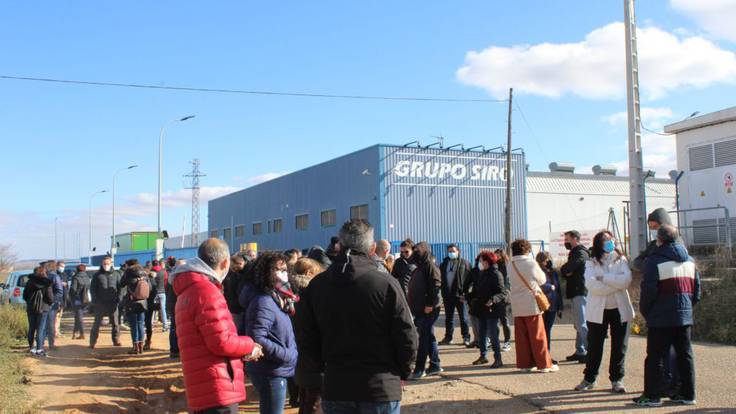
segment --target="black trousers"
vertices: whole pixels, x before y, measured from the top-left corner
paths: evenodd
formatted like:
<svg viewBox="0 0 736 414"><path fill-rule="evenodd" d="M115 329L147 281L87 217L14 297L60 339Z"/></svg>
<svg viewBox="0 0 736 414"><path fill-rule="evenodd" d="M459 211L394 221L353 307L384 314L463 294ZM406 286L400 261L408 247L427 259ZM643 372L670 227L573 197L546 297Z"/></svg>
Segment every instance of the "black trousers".
<svg viewBox="0 0 736 414"><path fill-rule="evenodd" d="M452 297L443 298L445 313L445 334L444 338L451 340L454 333L454 313L457 311L460 323L461 333L463 340L470 340L470 331L468 319L468 312L466 304L458 298Z"/></svg>
<svg viewBox="0 0 736 414"><path fill-rule="evenodd" d="M509 343L511 335L510 330L509 318L508 316L511 312L509 303L505 303L502 307L502 312L500 318L500 322L503 330L504 342Z"/></svg>
<svg viewBox="0 0 736 414"><path fill-rule="evenodd" d="M152 303L148 303L148 306L145 312L145 323L146 337L146 341L150 342L152 340L153 326L153 319L154 307Z"/></svg>
<svg viewBox="0 0 736 414"><path fill-rule="evenodd" d="M587 363L584 372L584 379L589 382L595 382L599 371L603 354L603 350L607 332L610 327L611 347L609 366L609 377L610 381L619 381L624 377L625 371L625 356L627 348L627 343L628 323L622 322L618 309L604 309L602 324L587 321L588 331L587 339L588 343Z"/></svg>
<svg viewBox="0 0 736 414"><path fill-rule="evenodd" d="M223 406L213 407L198 411L194 411L193 414L238 414L238 408L239 404L235 403L237 404L232 404L227 406Z"/></svg>
<svg viewBox="0 0 736 414"><path fill-rule="evenodd" d="M653 327L648 328L647 343L647 356L645 360L645 380L644 395L649 398L656 399L662 397L663 372L664 360L669 357L670 347L674 346L676 357L676 363L680 378L680 389L674 391L686 399L695 399L695 374L694 361L691 343L691 337L692 325L675 327L665 327L661 328Z"/></svg>

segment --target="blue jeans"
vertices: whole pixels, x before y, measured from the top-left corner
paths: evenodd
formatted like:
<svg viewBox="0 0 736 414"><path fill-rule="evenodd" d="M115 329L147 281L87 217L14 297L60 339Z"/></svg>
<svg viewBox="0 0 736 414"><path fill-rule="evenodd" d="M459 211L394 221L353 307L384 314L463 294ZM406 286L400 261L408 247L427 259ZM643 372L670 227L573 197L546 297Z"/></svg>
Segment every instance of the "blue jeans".
<svg viewBox="0 0 736 414"><path fill-rule="evenodd" d="M573 322L576 332L576 355L587 355L587 340L588 330L585 317L586 297L581 295L572 298L572 314Z"/></svg>
<svg viewBox="0 0 736 414"><path fill-rule="evenodd" d="M500 360L501 356L499 338L499 326L498 328L499 319L490 315L485 315L478 317L478 344L480 351L480 357L487 357L488 345L487 337L491 337L490 338L495 360Z"/></svg>
<svg viewBox="0 0 736 414"><path fill-rule="evenodd" d="M55 345L56 333L57 335L55 322L56 320L57 314L59 311L59 305L54 303L48 313L48 317L46 325L46 330L45 337L48 341L49 347L54 347Z"/></svg>
<svg viewBox="0 0 736 414"><path fill-rule="evenodd" d="M429 357L430 361L429 369L440 369L440 363L438 345L434 333L434 324L437 320L439 315L439 308L435 308L431 313L415 316L414 323L417 328L419 341L418 345L416 365L414 373L424 372L427 358Z"/></svg>
<svg viewBox="0 0 736 414"><path fill-rule="evenodd" d="M445 339L450 340L453 338L454 332L454 314L457 309L458 318L460 322L461 334L464 341L469 341L470 337L467 306L457 298L448 297L443 299L445 314Z"/></svg>
<svg viewBox="0 0 736 414"><path fill-rule="evenodd" d="M145 312L131 312L126 314L126 318L129 325L132 339L132 341L134 344L138 342L143 342L145 338Z"/></svg>
<svg viewBox="0 0 736 414"><path fill-rule="evenodd" d="M330 401L322 400L322 407L325 414L400 414L400 401L380 402L362 402L340 401Z"/></svg>
<svg viewBox="0 0 736 414"><path fill-rule="evenodd" d="M286 399L287 385L287 379L283 377L274 377L248 372L251 381L259 394L259 410L260 414L282 414L284 409L284 404Z"/></svg>
<svg viewBox="0 0 736 414"><path fill-rule="evenodd" d="M543 315L543 320L546 333L547 337L547 348L551 353L551 331L555 321L557 311L546 311ZM587 328L587 321L586 326Z"/></svg>
<svg viewBox="0 0 736 414"><path fill-rule="evenodd" d="M160 293L156 295L157 300L160 305L159 315L164 328L166 330L169 325L166 310L166 294L164 293Z"/></svg>
<svg viewBox="0 0 736 414"><path fill-rule="evenodd" d="M46 331L49 313L45 312L38 314L30 312L27 312L29 327L27 339L30 348L43 349L44 342L46 335ZM34 336L36 345L34 348Z"/></svg>

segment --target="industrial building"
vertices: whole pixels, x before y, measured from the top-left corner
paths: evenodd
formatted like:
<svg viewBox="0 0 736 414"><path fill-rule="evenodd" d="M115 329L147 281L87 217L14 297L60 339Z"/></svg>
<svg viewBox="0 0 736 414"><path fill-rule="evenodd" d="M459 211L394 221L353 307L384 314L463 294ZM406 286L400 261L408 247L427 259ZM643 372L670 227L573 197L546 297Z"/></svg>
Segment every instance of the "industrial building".
<svg viewBox="0 0 736 414"><path fill-rule="evenodd" d="M734 177L736 173L736 106L727 109L686 119L664 127L665 132L675 134L677 153L677 166L681 176L678 183L680 212L679 217L681 232L689 244L704 245L731 244L736 235L736 222L732 216L736 210L736 190L734 186Z"/></svg>
<svg viewBox="0 0 736 414"><path fill-rule="evenodd" d="M368 219L376 227L376 238L387 239L395 246L407 237L430 242L436 255L449 243L459 243L466 257L470 257L483 248L495 248L504 245L504 225L506 153L478 148L473 149L420 147L414 146L376 145L210 201L208 223L210 236L223 238L234 250L246 243L255 242L260 250L280 250L318 245L325 247L344 222L352 218ZM519 152L512 154L512 236L525 237L527 233L525 156Z"/></svg>
<svg viewBox="0 0 736 414"><path fill-rule="evenodd" d="M391 241L395 248L405 238L429 241L436 255L442 254L447 243L459 243L465 257L473 257L480 249L501 247L505 244L503 228L505 197L505 153L473 149L434 148L382 145L376 145L210 201L208 222L210 236L222 238L236 251L248 243L257 243L259 250L280 250L318 245L325 247L342 223L351 218L366 218L376 227L376 237ZM626 233L624 207L629 198L629 178L617 176L615 168L596 166L589 174L578 174L572 165L553 163L549 172L527 172L523 152L512 156L512 237L527 237L539 248L561 254L560 233L574 228L586 235L608 227L612 208L622 240ZM646 182L647 210L663 207L669 211L675 209L675 186L670 179L649 178Z"/></svg>

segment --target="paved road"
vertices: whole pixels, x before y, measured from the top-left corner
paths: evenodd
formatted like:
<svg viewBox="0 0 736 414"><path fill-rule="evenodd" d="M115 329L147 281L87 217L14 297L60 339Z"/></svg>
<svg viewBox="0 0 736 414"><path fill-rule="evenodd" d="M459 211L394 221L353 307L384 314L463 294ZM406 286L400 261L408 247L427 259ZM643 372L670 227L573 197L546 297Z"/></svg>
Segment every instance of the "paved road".
<svg viewBox="0 0 736 414"><path fill-rule="evenodd" d="M514 412L631 412L639 409L630 403L632 398L639 395L643 388L643 363L645 355L646 341L643 337L631 336L626 363L626 377L624 381L630 393L623 395L612 394L608 390L611 384L608 380L608 352L605 353L598 382L600 389L588 392L577 392L572 389L581 381L584 364L561 362L560 372L547 374L531 373L522 373L515 368L515 351L503 353L505 368L497 370L475 367L470 363L478 357L478 350L469 350L459 345L441 346L440 353L444 369L443 380L454 380L464 384L453 387L450 393L462 395L466 388L483 387L489 395L486 401L479 401L464 413L485 412L504 402L503 395L527 406L516 406ZM696 366L697 406L686 407L665 402L663 407L646 411L655 413L684 412L736 413L736 347L706 344L694 344ZM574 328L569 324L555 326L553 331L552 354L553 358L561 361L574 350ZM442 399L447 393L442 389L437 389L437 398ZM436 329L438 338L443 338L444 328ZM456 341L459 340L459 330L455 329ZM417 385L407 386L408 393ZM412 406L412 401L406 401L407 405ZM441 319L437 325L444 325Z"/></svg>

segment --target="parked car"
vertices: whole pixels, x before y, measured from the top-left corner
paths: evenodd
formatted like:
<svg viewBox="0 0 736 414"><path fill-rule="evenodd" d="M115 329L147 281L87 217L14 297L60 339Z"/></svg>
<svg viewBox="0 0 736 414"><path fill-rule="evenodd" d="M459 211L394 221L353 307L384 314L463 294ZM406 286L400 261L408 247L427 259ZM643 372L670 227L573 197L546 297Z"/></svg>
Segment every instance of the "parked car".
<svg viewBox="0 0 736 414"><path fill-rule="evenodd" d="M23 292L27 282L31 274L28 270L24 271L17 271L11 272L6 281L0 294L0 303L25 305L25 301L23 299Z"/></svg>

